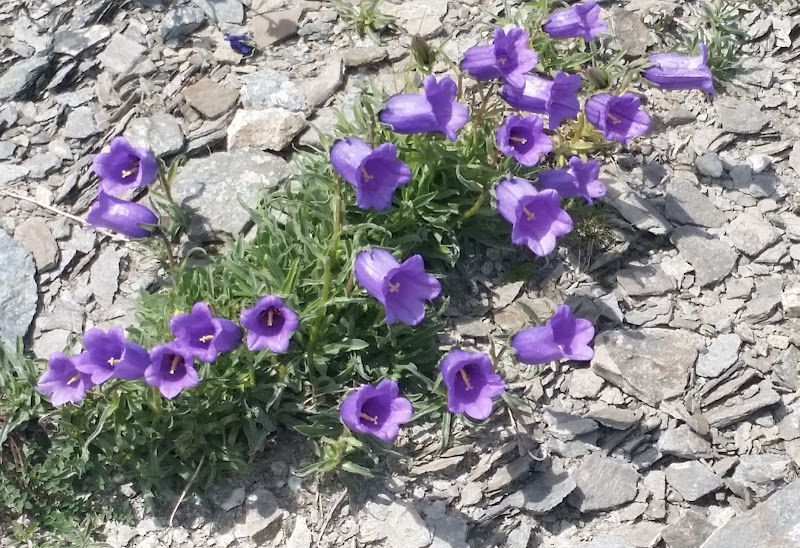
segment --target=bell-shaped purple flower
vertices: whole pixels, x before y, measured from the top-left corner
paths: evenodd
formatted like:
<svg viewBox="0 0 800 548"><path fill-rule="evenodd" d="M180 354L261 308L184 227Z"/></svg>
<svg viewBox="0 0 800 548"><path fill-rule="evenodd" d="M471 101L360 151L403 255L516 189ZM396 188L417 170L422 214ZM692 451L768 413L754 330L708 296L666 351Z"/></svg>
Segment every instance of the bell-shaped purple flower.
<svg viewBox="0 0 800 548"><path fill-rule="evenodd" d="M172 399L185 389L193 387L199 384L200 378L194 367L194 354L192 350L182 344L181 341L176 340L153 348L150 353L151 365L146 369L144 375L145 381L148 385L158 388L163 397Z"/></svg>
<svg viewBox="0 0 800 548"><path fill-rule="evenodd" d="M199 359L203 362L210 363L214 362L219 354L233 350L241 342L242 336L241 329L233 322L227 319L219 317L213 317L209 305L202 301L194 304L190 314L179 314L172 317L170 321L170 329L174 336Z"/></svg>
<svg viewBox="0 0 800 548"><path fill-rule="evenodd" d="M574 317L572 310L567 304L561 304L545 325L530 328L519 332L512 337L511 344L516 351L518 360L528 364L541 364L556 360L567 359L578 361L587 361L592 359L594 352L589 345L594 337L595 331L593 324L588 320Z"/></svg>
<svg viewBox="0 0 800 548"><path fill-rule="evenodd" d="M105 228L125 235L132 238L143 238L148 236L152 233L152 229L141 225L155 225L159 220L152 210L140 204L117 198L101 190L98 194L98 198L92 206L87 216L87 222L91 225L98 228Z"/></svg>
<svg viewBox="0 0 800 548"><path fill-rule="evenodd" d="M528 33L522 28L514 27L506 31L500 28L494 29L494 44L474 46L467 51L461 64L461 69L467 71L478 80L489 80L497 78L502 78L513 86L522 87L524 83L524 75L534 68L538 62L538 56L535 51L528 49Z"/></svg>
<svg viewBox="0 0 800 548"><path fill-rule="evenodd" d="M493 398L500 396L505 391L505 381L493 371L492 360L488 355L455 349L445 356L440 366L444 385L448 388L448 408L452 413L465 414L475 420L486 420L490 415L493 408Z"/></svg>
<svg viewBox="0 0 800 548"><path fill-rule="evenodd" d="M373 150L366 142L356 137L349 137L334 144L330 152L331 162L336 172L349 183L355 187L357 206L362 209L373 208L382 212L390 207L395 190L399 187L408 183L412 177L411 169L404 163L398 160L396 146L390 143L383 143Z"/></svg>
<svg viewBox="0 0 800 548"><path fill-rule="evenodd" d="M579 74L568 75L561 71L557 71L553 80L549 80L533 74L526 74L524 78L524 86L516 87L507 84L501 87L500 93L506 102L513 107L521 110L548 115L548 129L553 130L561 124L564 119L576 119L581 106L576 96L581 86L581 78Z"/></svg>
<svg viewBox="0 0 800 548"><path fill-rule="evenodd" d="M640 99L632 93L625 93L620 96L608 94L598 94L591 97L585 105L586 116L589 122L602 131L605 139L619 142L626 145L636 137L646 134L650 127L650 117L647 113L640 109L641 103Z"/></svg>
<svg viewBox="0 0 800 548"><path fill-rule="evenodd" d="M225 39L233 50L242 55L249 55L253 52L255 44L247 35L226 35Z"/></svg>
<svg viewBox="0 0 800 548"><path fill-rule="evenodd" d="M141 379L150 362L148 352L138 344L126 340L122 327L112 327L106 332L98 328L92 328L86 331L83 336L83 343L86 351L74 359L75 366L79 371L91 375L92 382L99 385L112 377L127 380Z"/></svg>
<svg viewBox="0 0 800 548"><path fill-rule="evenodd" d="M542 156L550 152L553 148L552 139L543 133L543 122L541 118L533 115L522 118L512 115L497 129L496 137L499 150L504 154L512 156L521 164L529 167L537 164Z"/></svg>
<svg viewBox="0 0 800 548"><path fill-rule="evenodd" d="M158 177L158 163L152 152L145 149L134 147L122 136L113 139L107 152L102 152L95 157L93 163L93 170L101 179L99 186L100 190L110 194L117 195L126 190L151 184Z"/></svg>
<svg viewBox="0 0 800 548"><path fill-rule="evenodd" d="M699 89L711 95L716 95L713 85L713 77L708 64L708 50L706 44L699 44L701 53L695 56L672 53L663 53L651 55L648 60L655 65L644 70L643 76L663 89L672 90Z"/></svg>
<svg viewBox="0 0 800 548"><path fill-rule="evenodd" d="M40 378L36 387L38 391L50 397L52 405L59 406L68 402L77 403L84 399L86 391L94 385L91 379L91 375L79 371L75 366L75 362L80 356L70 358L59 352L54 352L49 359L49 367Z"/></svg>
<svg viewBox="0 0 800 548"><path fill-rule="evenodd" d="M398 94L389 98L385 107L379 114L380 121L391 126L394 132L405 134L409 134L433 132L442 132L452 141L456 141L456 132L464 126L468 120L469 114L467 107L456 101L457 85L450 77L444 77L438 81L431 75L426 77L423 83L424 92L420 94Z"/></svg>
<svg viewBox="0 0 800 548"><path fill-rule="evenodd" d="M543 27L546 33L555 38L562 38L583 37L586 42L590 41L596 36L608 30L608 26L600 16L600 7L596 2L588 1L559 11L553 12Z"/></svg>
<svg viewBox="0 0 800 548"><path fill-rule="evenodd" d="M391 443L397 437L400 424L409 421L413 415L413 408L411 402L407 399L399 396L399 386L394 380L384 379L375 386L369 385L362 385L343 400L340 407L340 416L343 423L352 431L364 434L370 434L387 443Z"/></svg>
<svg viewBox="0 0 800 548"><path fill-rule="evenodd" d="M383 249L376 248L358 255L355 262L355 276L362 287L385 307L387 324L392 324L398 321L412 326L417 325L424 319L425 313L424 302L435 298L441 293L441 284L436 278L425 272L422 256L415 254L401 263L389 252Z"/></svg>
<svg viewBox="0 0 800 548"><path fill-rule="evenodd" d="M600 165L597 161L590 159L584 163L578 156L572 156L568 163L570 167L568 168L543 171L538 174L539 185L543 188L556 190L562 198L584 197L590 205L594 199L602 197L606 194L606 187L598 178L600 170Z"/></svg>
<svg viewBox="0 0 800 548"><path fill-rule="evenodd" d="M527 180L512 178L500 182L496 188L497 209L503 218L513 225L512 242L518 245L525 245L537 256L546 256L554 251L557 237L563 236L572 230L573 222L568 213L562 209L560 195L554 190L550 189L539 191Z"/></svg>
<svg viewBox="0 0 800 548"><path fill-rule="evenodd" d="M296 313L287 306L282 298L275 295L266 295L258 300L254 307L244 310L240 315L240 323L248 330L247 339L247 346L252 351L258 351L268 348L276 354L285 353L288 349L291 337L299 326L299 318Z"/></svg>

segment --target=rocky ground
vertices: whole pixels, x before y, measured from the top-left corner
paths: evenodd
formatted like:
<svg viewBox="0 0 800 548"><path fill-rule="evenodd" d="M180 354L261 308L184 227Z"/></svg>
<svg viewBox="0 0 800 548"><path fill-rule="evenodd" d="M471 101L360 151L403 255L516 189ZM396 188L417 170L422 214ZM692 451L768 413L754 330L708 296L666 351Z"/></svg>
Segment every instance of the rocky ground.
<svg viewBox="0 0 800 548"><path fill-rule="evenodd" d="M800 79L800 11L790 2L766 2L742 10L746 60L732 87L711 102L697 93L645 91L647 107L656 120L650 135L605 168L614 244L602 252L566 247L530 283L502 284L509 262L496 250L475 250L461 268L465 291L452 300L453 329L441 342L486 345L488 335L514 331L528 323L524 305L545 317L564 299L597 323L596 356L590 366L520 371L506 356L500 365L513 387L523 389L532 407L497 417L477 429L457 427L452 446L440 455L438 425L416 426L399 439L401 449L417 456L412 470L363 485L357 493L289 473L312 458L290 434L279 434L252 475L220 484L206 501L189 497L168 527L169 508L151 509L139 493L127 488L139 520L135 525L107 524L108 543L113 547L269 546L298 548L371 545L402 548L487 546L617 548L796 547L799 523L800 409L797 368L800 362L800 216L800 122L796 84ZM373 75L391 93L408 58L409 33L450 40L445 48L454 59L479 40L480 22L501 9L502 2L414 0L383 4L399 27L380 47L362 38L326 2L283 0L106 1L10 0L0 5L0 227L0 336L9 342L21 335L39 358L66 346L89 325L131 324L135 292L159 283L159 265L140 244L85 229L82 219L96 192L89 167L94 153L119 133L163 156L183 151L190 159L175 184L175 195L199 212L191 236L201 241L248 230L248 218L236 196L247 202L288 173L292 147L318 143L308 121L325 131L334 121L333 109L352 104L360 84ZM641 54L656 41L652 28L674 16L691 29L693 3L676 0L637 0L602 4L618 36L610 45ZM222 33L250 31L265 53L243 62L226 44ZM244 152L253 143L267 150Z"/></svg>

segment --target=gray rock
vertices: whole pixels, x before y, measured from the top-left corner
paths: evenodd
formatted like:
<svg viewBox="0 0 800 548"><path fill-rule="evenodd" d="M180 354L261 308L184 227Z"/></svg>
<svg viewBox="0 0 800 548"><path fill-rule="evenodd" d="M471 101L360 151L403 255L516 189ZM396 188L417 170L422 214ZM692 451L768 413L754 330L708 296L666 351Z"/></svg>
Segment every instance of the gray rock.
<svg viewBox="0 0 800 548"><path fill-rule="evenodd" d="M181 7L170 11L164 18L159 31L163 39L168 45L175 46L181 42L190 34L202 25L205 20L205 14L201 9L192 7Z"/></svg>
<svg viewBox="0 0 800 548"><path fill-rule="evenodd" d="M730 273L735 265L739 255L734 248L725 241L697 227L686 226L676 228L670 236L671 241L678 249L683 258L692 265L695 271L697 285L702 287L720 281Z"/></svg>
<svg viewBox="0 0 800 548"><path fill-rule="evenodd" d="M663 235L669 233L672 229L672 225L651 205L620 178L615 177L615 173L609 173L610 177L603 179L607 189L606 201L613 207L630 223L639 230L647 231L657 235Z"/></svg>
<svg viewBox="0 0 800 548"><path fill-rule="evenodd" d="M242 3L238 0L192 0L194 4L204 11L207 16L218 23L222 23L241 24L244 17L244 9Z"/></svg>
<svg viewBox="0 0 800 548"><path fill-rule="evenodd" d="M59 248L45 220L40 217L30 217L18 225L14 234L14 239L33 254L35 264L39 272L43 272L56 266L59 255Z"/></svg>
<svg viewBox="0 0 800 548"><path fill-rule="evenodd" d="M675 107L666 112L662 117L664 125L667 127L673 127L683 125L694 122L697 118L695 114L681 107Z"/></svg>
<svg viewBox="0 0 800 548"><path fill-rule="evenodd" d="M781 232L772 225L759 213L751 208L738 214L727 226L726 234L734 246L746 254L751 256L759 254L768 247L781 239Z"/></svg>
<svg viewBox="0 0 800 548"><path fill-rule="evenodd" d="M426 511L425 519L428 527L433 533L433 538L429 548L471 548L466 539L469 529L467 523L463 518L456 514L447 513L444 501L437 501L430 505Z"/></svg>
<svg viewBox="0 0 800 548"><path fill-rule="evenodd" d="M111 38L103 51L98 56L98 58L106 69L115 74L126 74L132 71L145 54L147 48L123 34L116 32Z"/></svg>
<svg viewBox="0 0 800 548"><path fill-rule="evenodd" d="M780 401L780 396L772 387L769 381L765 381L760 387L759 392L751 398L747 399L740 403L732 405L721 405L707 410L704 414L710 425L719 428L725 427L741 420L756 411L775 404Z"/></svg>
<svg viewBox="0 0 800 548"><path fill-rule="evenodd" d="M669 429L663 432L659 438L657 444L658 448L662 453L688 459L694 459L710 456L712 451L711 444L706 440L694 433L689 426L684 424L676 428Z"/></svg>
<svg viewBox="0 0 800 548"><path fill-rule="evenodd" d="M183 148L185 141L183 129L175 117L164 113L160 113L150 117L138 118L130 123L124 134L134 146L151 150L156 157L171 155L178 152Z"/></svg>
<svg viewBox="0 0 800 548"><path fill-rule="evenodd" d="M257 15L251 19L251 23L253 30L253 37L257 44L262 48L267 48L293 35L297 32L302 14L302 8L296 7L293 8L271 12L264 15Z"/></svg>
<svg viewBox="0 0 800 548"><path fill-rule="evenodd" d="M546 514L563 501L576 487L576 481L564 470L559 461L554 460L551 467L541 472L535 472L532 476L532 480L515 493L506 498L505 504L518 508L524 508L534 514Z"/></svg>
<svg viewBox="0 0 800 548"><path fill-rule="evenodd" d="M436 36L443 30L442 19L447 13L448 5L447 0L406 0L399 4L388 3L382 6L383 11L388 15L397 19L397 24L407 33L425 38Z"/></svg>
<svg viewBox="0 0 800 548"><path fill-rule="evenodd" d="M29 176L34 179L42 179L46 177L61 166L62 161L57 155L50 152L41 152L30 157L25 163L25 167L29 169Z"/></svg>
<svg viewBox="0 0 800 548"><path fill-rule="evenodd" d="M55 53L68 55L75 57L99 42L108 38L112 35L108 26L104 25L94 25L82 31L64 30L55 32L53 36L53 49Z"/></svg>
<svg viewBox="0 0 800 548"><path fill-rule="evenodd" d="M312 533L308 526L305 517L299 516L295 519L295 524L291 534L286 543L285 548L310 548L313 541Z"/></svg>
<svg viewBox="0 0 800 548"><path fill-rule="evenodd" d="M725 221L724 214L701 192L689 181L682 179L674 179L667 183L665 201L665 215L670 220L682 224L690 224L708 227L721 227Z"/></svg>
<svg viewBox="0 0 800 548"><path fill-rule="evenodd" d="M35 277L36 272L33 260L29 253L2 230L0 230L0 341L4 342L12 349L16 349L17 338L25 336L36 311L38 299L38 290Z"/></svg>
<svg viewBox="0 0 800 548"><path fill-rule="evenodd" d="M572 546L575 548L636 548L634 544L633 544L623 537L616 535L605 535L587 542L581 542Z"/></svg>
<svg viewBox="0 0 800 548"><path fill-rule="evenodd" d="M650 32L647 26L645 26L640 16L625 9L620 8L616 8L611 11L611 26L613 30L615 39L620 49L626 50L627 54L632 57L639 57L644 56L650 39Z"/></svg>
<svg viewBox="0 0 800 548"><path fill-rule="evenodd" d="M201 113L206 118L213 119L218 117L232 109L236 104L239 98L239 91L222 85L208 78L203 79L185 88L183 93L186 100L190 105Z"/></svg>
<svg viewBox="0 0 800 548"><path fill-rule="evenodd" d="M676 281L668 276L659 265L649 266L635 266L621 270L617 274L617 282L626 294L632 297L636 297L652 295L659 295L675 289L676 285Z"/></svg>
<svg viewBox="0 0 800 548"><path fill-rule="evenodd" d="M696 500L722 487L723 483L721 479L708 468L699 461L688 461L690 462L672 463L665 470L667 483L679 493L684 500L691 502Z"/></svg>
<svg viewBox="0 0 800 548"><path fill-rule="evenodd" d="M783 484L787 468L792 461L788 456L772 453L742 455L732 477L733 480L751 489L757 497L762 498L767 496Z"/></svg>
<svg viewBox="0 0 800 548"><path fill-rule="evenodd" d="M717 110L718 116L724 130L736 134L754 134L759 132L769 123L769 119L761 110L760 104L753 100L747 99L735 99L729 96L715 103Z"/></svg>
<svg viewBox="0 0 800 548"><path fill-rule="evenodd" d="M253 73L244 75L241 78L243 85L240 91L242 103L245 109L257 110L278 107L293 111L301 111L305 107L306 98L291 81L279 72L267 69L263 69Z"/></svg>
<svg viewBox="0 0 800 548"><path fill-rule="evenodd" d="M800 438L800 410L795 410L780 421L779 426L779 435L781 439L788 441Z"/></svg>
<svg viewBox="0 0 800 548"><path fill-rule="evenodd" d="M210 494L211 501L217 506L226 512L243 504L247 497L245 489L240 486L223 485L215 488Z"/></svg>
<svg viewBox="0 0 800 548"><path fill-rule="evenodd" d="M574 398L594 398L600 393L605 381L590 369L574 369L571 374L570 378L568 391L570 396Z"/></svg>
<svg viewBox="0 0 800 548"><path fill-rule="evenodd" d="M696 169L703 175L715 178L719 178L723 175L724 171L722 163L717 153L713 152L709 152L697 157L695 164Z"/></svg>
<svg viewBox="0 0 800 548"><path fill-rule="evenodd" d="M22 178L29 174L29 168L25 166L16 165L4 162L0 166L0 187L1 187L8 183L13 182Z"/></svg>
<svg viewBox="0 0 800 548"><path fill-rule="evenodd" d="M227 129L228 149L232 151L237 149L250 148L279 152L288 146L294 138L305 126L305 116L299 112L293 112L280 108L272 108L263 110L238 110Z"/></svg>
<svg viewBox="0 0 800 548"><path fill-rule="evenodd" d="M52 304L51 308L47 314L42 314L37 321L37 327L44 331L48 331L56 329L63 329L73 333L81 333L83 329L84 319L84 308L75 302L62 297L57 297Z"/></svg>
<svg viewBox="0 0 800 548"><path fill-rule="evenodd" d="M713 339L708 348L706 353L701 353L697 361L696 368L696 373L701 376L715 378L721 374L737 361L742 342L740 338L736 333L720 335Z"/></svg>
<svg viewBox="0 0 800 548"><path fill-rule="evenodd" d="M96 121L93 109L89 106L83 106L75 109L68 115L66 123L62 131L63 136L68 138L83 139L87 138L98 133L100 130Z"/></svg>
<svg viewBox="0 0 800 548"><path fill-rule="evenodd" d="M668 548L699 548L706 539L717 529L702 516L696 512L688 509L678 520L665 528L661 532L662 539L666 542Z"/></svg>
<svg viewBox="0 0 800 548"><path fill-rule="evenodd" d="M327 59L319 74L314 78L308 80L299 86L300 90L311 107L316 108L324 104L342 85L344 78L344 64L341 57L333 56Z"/></svg>
<svg viewBox="0 0 800 548"><path fill-rule="evenodd" d="M598 424L593 420L581 417L559 410L548 408L544 408L543 417L548 426L548 432L564 440L570 440L587 433L592 432L598 429Z"/></svg>
<svg viewBox="0 0 800 548"><path fill-rule="evenodd" d="M387 539L386 548L423 548L429 546L434 537L422 518L411 503L393 501L388 504L379 504L370 500L365 506L364 516L359 521L359 529L358 538L363 543Z"/></svg>
<svg viewBox="0 0 800 548"><path fill-rule="evenodd" d="M282 517L282 513L273 494L269 490L262 488L258 488L246 498L244 511L236 521L233 531L236 538L251 538L262 533L266 530L274 523Z"/></svg>
<svg viewBox="0 0 800 548"><path fill-rule="evenodd" d="M783 280L779 275L761 277L756 279L756 287L754 292L754 296L747 304L741 316L744 319L754 322L762 321L770 317L781 303L783 291Z"/></svg>
<svg viewBox="0 0 800 548"><path fill-rule="evenodd" d="M21 97L29 92L39 77L49 66L51 59L51 51L45 51L35 55L31 58L18 61L10 66L5 71L0 77L0 101L6 101Z"/></svg>
<svg viewBox="0 0 800 548"><path fill-rule="evenodd" d="M349 68L370 66L379 62L385 59L387 55L386 49L381 47L357 47L346 50L343 54L344 66Z"/></svg>
<svg viewBox="0 0 800 548"><path fill-rule="evenodd" d="M35 339L33 343L33 353L40 359L48 359L53 352L66 352L70 337L74 334L66 329L57 329L45 332Z"/></svg>
<svg viewBox="0 0 800 548"><path fill-rule="evenodd" d="M630 409L625 409L608 406L601 408L592 410L586 416L606 427L621 430L625 430L638 423L641 417L641 413Z"/></svg>
<svg viewBox="0 0 800 548"><path fill-rule="evenodd" d="M592 454L581 461L580 467L573 478L577 486L567 498L567 502L583 513L614 508L631 501L636 497L638 481L640 477L634 468L623 460ZM608 487L614 485L613 489Z"/></svg>

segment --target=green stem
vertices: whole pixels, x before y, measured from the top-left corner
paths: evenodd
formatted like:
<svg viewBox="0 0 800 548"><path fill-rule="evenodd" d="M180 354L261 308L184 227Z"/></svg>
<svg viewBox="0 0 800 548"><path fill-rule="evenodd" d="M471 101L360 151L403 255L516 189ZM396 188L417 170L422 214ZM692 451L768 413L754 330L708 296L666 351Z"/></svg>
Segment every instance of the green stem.
<svg viewBox="0 0 800 548"><path fill-rule="evenodd" d="M177 263L173 252L171 243L162 229L158 227L157 232L162 241L163 241L165 250L170 267L173 273L177 270Z"/></svg>
<svg viewBox="0 0 800 548"><path fill-rule="evenodd" d="M481 208L488 197L490 193L491 184L488 184L483 190L475 204L468 210L460 216L457 222L459 226L468 219L475 215Z"/></svg>

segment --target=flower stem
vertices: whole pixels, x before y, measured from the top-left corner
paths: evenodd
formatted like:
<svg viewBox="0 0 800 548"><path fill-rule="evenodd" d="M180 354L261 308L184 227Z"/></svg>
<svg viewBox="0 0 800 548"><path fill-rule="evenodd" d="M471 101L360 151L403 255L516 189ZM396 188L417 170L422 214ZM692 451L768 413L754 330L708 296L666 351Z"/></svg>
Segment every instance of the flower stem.
<svg viewBox="0 0 800 548"><path fill-rule="evenodd" d="M169 239L162 229L158 227L157 232L164 244L164 247L170 267L173 273L177 270L177 263L173 252L171 243Z"/></svg>
<svg viewBox="0 0 800 548"><path fill-rule="evenodd" d="M457 222L459 226L460 225L473 216L480 210L490 193L491 183L486 185L473 206L463 214L460 216Z"/></svg>

